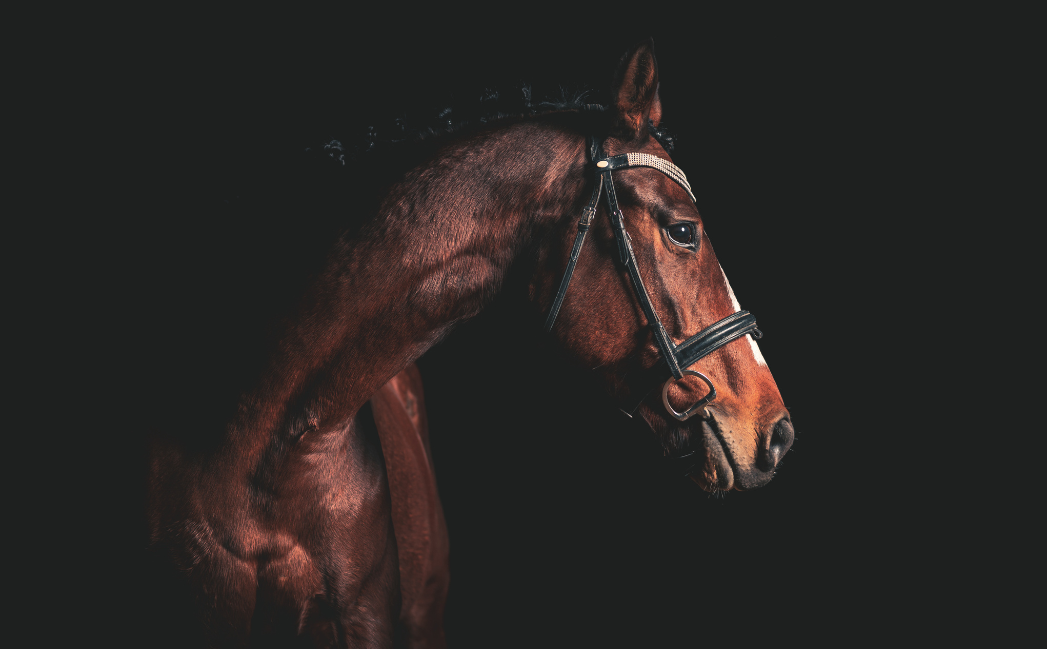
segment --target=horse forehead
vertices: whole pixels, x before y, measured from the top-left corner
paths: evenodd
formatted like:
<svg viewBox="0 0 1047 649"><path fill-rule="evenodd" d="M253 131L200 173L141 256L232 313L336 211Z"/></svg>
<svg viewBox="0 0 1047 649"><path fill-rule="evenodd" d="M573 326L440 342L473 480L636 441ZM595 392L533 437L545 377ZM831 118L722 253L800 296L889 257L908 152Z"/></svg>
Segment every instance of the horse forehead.
<svg viewBox="0 0 1047 649"><path fill-rule="evenodd" d="M693 216L697 216L697 209L685 190L664 174L656 169L648 167L635 167L616 173L615 181L616 186L622 178L621 185L628 191L624 192L640 205L652 211L658 209L677 212L682 210L694 212Z"/></svg>

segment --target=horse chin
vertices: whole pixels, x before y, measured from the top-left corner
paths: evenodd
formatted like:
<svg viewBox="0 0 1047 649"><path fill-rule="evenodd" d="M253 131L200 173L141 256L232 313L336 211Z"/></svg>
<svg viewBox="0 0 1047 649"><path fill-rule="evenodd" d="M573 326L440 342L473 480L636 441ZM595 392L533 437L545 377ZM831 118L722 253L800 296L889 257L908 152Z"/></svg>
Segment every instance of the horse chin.
<svg viewBox="0 0 1047 649"><path fill-rule="evenodd" d="M704 454L704 461L696 467L690 478L704 490L711 493L730 491L734 486L734 472L721 443L710 425L703 421L700 429L701 443L698 449L699 454ZM699 431L693 429L689 432L692 436Z"/></svg>
<svg viewBox="0 0 1047 649"><path fill-rule="evenodd" d="M696 418L691 420L688 425L682 425L655 414L642 404L638 411L649 426L664 439L689 439L700 438L690 444L694 447L702 460L689 477L704 490L710 493L729 491L735 487L735 472L720 440L710 423Z"/></svg>

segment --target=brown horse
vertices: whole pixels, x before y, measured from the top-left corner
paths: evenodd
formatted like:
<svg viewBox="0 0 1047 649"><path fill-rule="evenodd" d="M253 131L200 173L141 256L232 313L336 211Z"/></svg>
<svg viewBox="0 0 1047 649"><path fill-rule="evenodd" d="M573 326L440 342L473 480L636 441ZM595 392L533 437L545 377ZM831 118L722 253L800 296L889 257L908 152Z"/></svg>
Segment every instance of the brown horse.
<svg viewBox="0 0 1047 649"><path fill-rule="evenodd" d="M253 388L242 394L234 418L217 426L213 444L186 448L175 430L156 435L151 462L149 511L152 546L182 598L196 641L213 645L256 646L297 641L320 646L391 646L398 636L414 647L440 643L439 611L446 582L440 575L445 539L424 534L441 528L438 501L428 501L428 482L398 475L411 462L416 476L431 469L425 447L417 374L397 375L457 324L479 313L505 286L511 269L530 277L519 297L548 318L553 343L573 362L591 368L609 394L645 419L670 456L683 458L685 472L706 490L751 489L767 483L794 436L788 413L754 340L756 322L738 306L709 242L686 180L652 132L661 121L658 71L650 42L627 51L616 73L612 105L605 110L565 110L491 123L451 140L393 186L368 226L338 240L274 347ZM406 529L420 515L426 523Z"/></svg>

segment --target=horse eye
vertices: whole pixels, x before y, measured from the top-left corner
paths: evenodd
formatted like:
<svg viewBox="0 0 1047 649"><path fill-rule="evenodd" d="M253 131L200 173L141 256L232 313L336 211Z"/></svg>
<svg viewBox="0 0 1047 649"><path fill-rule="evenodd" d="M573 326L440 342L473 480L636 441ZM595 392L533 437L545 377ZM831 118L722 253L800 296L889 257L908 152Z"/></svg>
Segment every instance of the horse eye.
<svg viewBox="0 0 1047 649"><path fill-rule="evenodd" d="M666 231L669 237L674 243L685 246L694 244L694 230L692 224L678 224L668 227Z"/></svg>

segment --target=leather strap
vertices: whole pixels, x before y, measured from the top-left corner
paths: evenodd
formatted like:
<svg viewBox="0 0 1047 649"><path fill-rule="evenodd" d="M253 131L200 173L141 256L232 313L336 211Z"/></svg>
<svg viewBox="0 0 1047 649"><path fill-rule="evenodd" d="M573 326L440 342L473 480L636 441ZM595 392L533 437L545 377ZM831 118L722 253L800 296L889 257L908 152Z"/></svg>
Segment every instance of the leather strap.
<svg viewBox="0 0 1047 649"><path fill-rule="evenodd" d="M545 324L545 331L550 332L556 319L572 277L588 230L595 215L596 209L603 185L603 175L598 175L592 198L583 212L578 224L578 229L569 259L567 268L561 282Z"/></svg>
<svg viewBox="0 0 1047 649"><path fill-rule="evenodd" d="M655 312L637 267L635 254L632 248L629 236L624 227L623 215L618 206L610 168L600 174L606 176L606 191L612 224L619 249L620 261L625 265L641 307L654 335L655 341L675 378L682 378L682 372L674 352L674 345Z"/></svg>
<svg viewBox="0 0 1047 649"><path fill-rule="evenodd" d="M634 153L617 154L600 161L607 164L600 169L608 171L627 168L648 167L658 170L682 187L688 194L692 202L696 202L692 189L682 171L673 164L659 157L644 153Z"/></svg>

